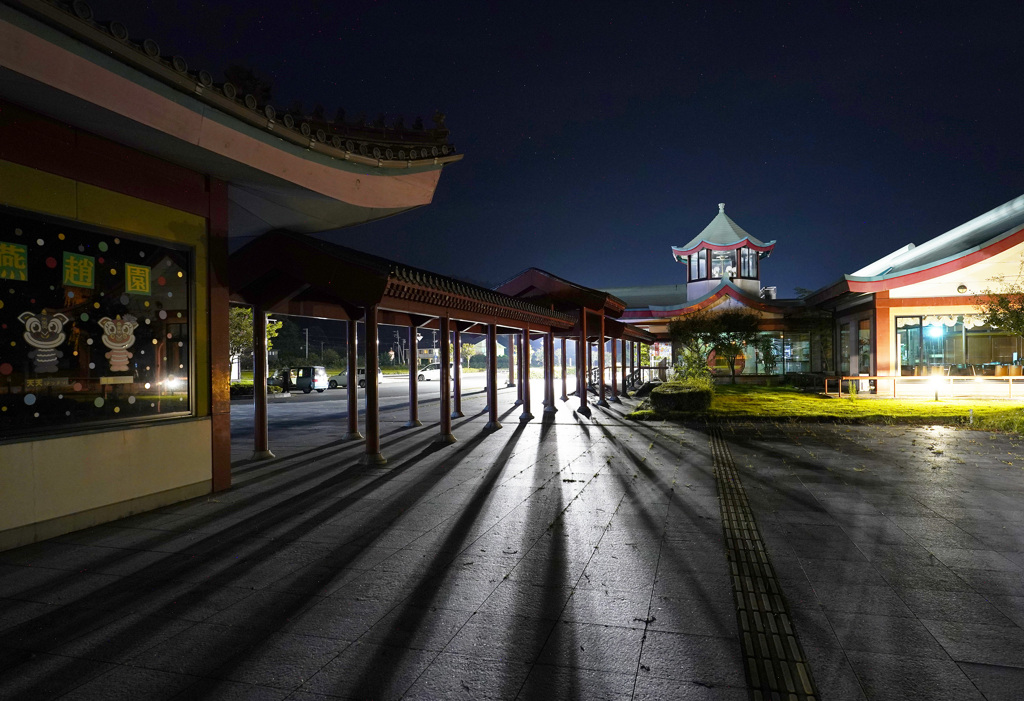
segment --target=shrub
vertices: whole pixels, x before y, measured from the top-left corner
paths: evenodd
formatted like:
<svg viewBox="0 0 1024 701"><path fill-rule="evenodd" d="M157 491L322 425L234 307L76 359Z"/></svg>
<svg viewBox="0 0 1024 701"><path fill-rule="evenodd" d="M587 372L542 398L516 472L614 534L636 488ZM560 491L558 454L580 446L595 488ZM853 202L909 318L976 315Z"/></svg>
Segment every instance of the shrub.
<svg viewBox="0 0 1024 701"><path fill-rule="evenodd" d="M663 384L652 391L650 397L651 406L656 412L663 413L676 411L689 412L704 412L710 408L713 390L709 382L693 382L681 383L674 382Z"/></svg>
<svg viewBox="0 0 1024 701"><path fill-rule="evenodd" d="M230 384L229 390L231 398L246 397L250 397L254 396L254 385L251 383L234 382ZM280 393L284 390L280 386L272 385L267 388L268 394L275 394Z"/></svg>

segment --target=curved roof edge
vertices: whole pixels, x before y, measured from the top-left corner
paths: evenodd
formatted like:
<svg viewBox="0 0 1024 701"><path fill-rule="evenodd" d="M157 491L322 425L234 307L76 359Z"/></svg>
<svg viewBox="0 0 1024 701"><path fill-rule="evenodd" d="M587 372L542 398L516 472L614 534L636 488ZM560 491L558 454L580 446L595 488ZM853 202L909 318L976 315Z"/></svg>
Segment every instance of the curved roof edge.
<svg viewBox="0 0 1024 701"><path fill-rule="evenodd" d="M695 312L708 307L725 297L729 297L753 309L760 311L783 314L797 306L804 306L803 300L797 300L795 304L791 305L772 304L742 288L738 287L733 281L727 278L723 278L721 284L704 295L687 303L683 306L658 308L648 307L646 312L642 309L627 309L623 316L633 321L644 318L660 319L669 318Z"/></svg>
<svg viewBox="0 0 1024 701"><path fill-rule="evenodd" d="M810 303L819 303L848 292L876 292L925 281L972 265L1024 242L1024 194L918 246L909 245L852 274L848 274L815 292L807 298Z"/></svg>
<svg viewBox="0 0 1024 701"><path fill-rule="evenodd" d="M753 237L749 236L737 242L730 244L710 243L706 241L702 241L692 248L672 247L673 255L675 257L691 255L702 249L727 250L734 250L745 246L761 253L762 258L770 254L777 242L773 240L766 243L762 243Z"/></svg>
<svg viewBox="0 0 1024 701"><path fill-rule="evenodd" d="M725 203L719 203L719 212L705 228L695 237L683 246L673 246L673 255L688 255L703 248L712 248L720 250L729 250L745 245L766 254L775 246L775 240L765 243L748 233L724 213Z"/></svg>

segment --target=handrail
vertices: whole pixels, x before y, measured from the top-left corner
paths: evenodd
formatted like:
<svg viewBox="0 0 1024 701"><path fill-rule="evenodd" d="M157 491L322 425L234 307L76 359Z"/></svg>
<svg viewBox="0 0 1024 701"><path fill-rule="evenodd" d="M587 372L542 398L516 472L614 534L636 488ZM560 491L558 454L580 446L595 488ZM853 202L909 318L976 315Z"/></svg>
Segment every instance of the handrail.
<svg viewBox="0 0 1024 701"><path fill-rule="evenodd" d="M979 384L1006 381L1008 385L1008 398L1013 399L1013 380L1024 381L1024 376L986 376L954 375L914 376L892 375L881 376L871 375L850 375L838 377L824 377L824 393L829 394L828 387L830 380L838 382L838 397L843 398L843 382L866 381L892 381L893 387L893 398L897 398L897 386L902 383L917 385L924 383L938 386L947 386L951 388L955 384L971 383L972 386ZM855 394L852 390L849 394Z"/></svg>

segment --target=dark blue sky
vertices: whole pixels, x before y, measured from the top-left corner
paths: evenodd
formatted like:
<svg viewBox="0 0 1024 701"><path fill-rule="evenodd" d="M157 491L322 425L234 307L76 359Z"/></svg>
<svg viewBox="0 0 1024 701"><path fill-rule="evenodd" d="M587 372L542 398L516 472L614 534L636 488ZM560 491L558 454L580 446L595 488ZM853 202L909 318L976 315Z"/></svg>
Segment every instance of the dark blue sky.
<svg viewBox="0 0 1024 701"><path fill-rule="evenodd" d="M780 296L794 296L793 287L819 288L909 242L920 243L1024 192L1024 92L1020 88L1024 3L656 3L328 2L92 0L97 20L122 20L135 40L154 37L164 50L217 74L231 62L249 65L273 82L275 106L323 104L329 116L341 105L349 115L429 117L440 108L464 160L445 169L433 204L423 209L339 233L332 240L478 283L494 284L534 265L589 286L603 287L684 282L685 270L671 259L670 246L686 243L714 217L719 201L738 224L760 239L779 241L763 269L762 284L779 286Z"/></svg>

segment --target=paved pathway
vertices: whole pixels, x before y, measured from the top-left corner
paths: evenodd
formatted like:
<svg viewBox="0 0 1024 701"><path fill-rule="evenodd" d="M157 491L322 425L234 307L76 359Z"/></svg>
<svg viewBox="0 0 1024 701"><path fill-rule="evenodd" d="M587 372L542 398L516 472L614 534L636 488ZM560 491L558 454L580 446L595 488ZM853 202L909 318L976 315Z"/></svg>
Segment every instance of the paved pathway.
<svg viewBox="0 0 1024 701"><path fill-rule="evenodd" d="M0 699L129 699L748 699L748 653L732 588L744 586L727 555L716 478L731 461L748 500L822 698L1011 698L998 693L1020 688L1024 654L1019 623L1024 617L1019 544L1021 475L1015 444L1004 437L944 430L754 425L726 427L715 454L705 428L624 423L628 402L581 422L565 404L555 416L519 424L519 409L508 409L500 432L483 433L482 396L465 402L466 418L454 421L460 442L443 448L433 442L437 424L402 430L400 414L383 417L385 468L359 466L360 445L339 443L335 434L272 436L278 460L236 465L233 490L0 554Z"/></svg>

